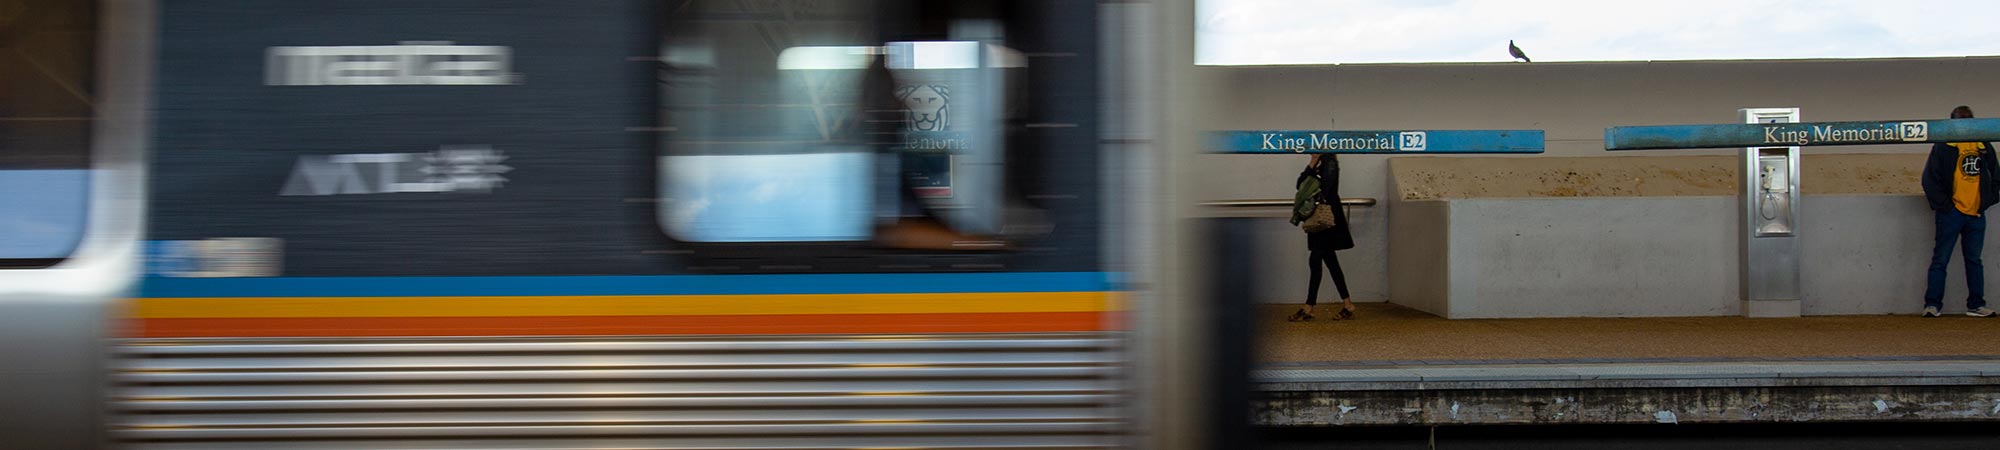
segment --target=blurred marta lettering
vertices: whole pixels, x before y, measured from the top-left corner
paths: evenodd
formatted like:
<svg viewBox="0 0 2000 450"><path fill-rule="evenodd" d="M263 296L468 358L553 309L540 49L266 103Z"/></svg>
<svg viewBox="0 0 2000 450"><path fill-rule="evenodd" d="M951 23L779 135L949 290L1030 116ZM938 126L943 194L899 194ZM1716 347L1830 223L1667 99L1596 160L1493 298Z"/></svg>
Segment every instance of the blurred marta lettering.
<svg viewBox="0 0 2000 450"><path fill-rule="evenodd" d="M511 71L511 48L503 46L454 45L449 41L407 41L397 45L373 46L291 46L271 47L267 50L266 85L277 86L370 85L503 85L519 83L521 77Z"/></svg>
<svg viewBox="0 0 2000 450"><path fill-rule="evenodd" d="M512 171L511 167L500 164L507 156L487 146L446 146L432 153L389 153L314 155L301 156L280 192L280 196L311 196L429 192L490 192L508 181L502 174ZM371 166L375 170L367 170L362 166Z"/></svg>

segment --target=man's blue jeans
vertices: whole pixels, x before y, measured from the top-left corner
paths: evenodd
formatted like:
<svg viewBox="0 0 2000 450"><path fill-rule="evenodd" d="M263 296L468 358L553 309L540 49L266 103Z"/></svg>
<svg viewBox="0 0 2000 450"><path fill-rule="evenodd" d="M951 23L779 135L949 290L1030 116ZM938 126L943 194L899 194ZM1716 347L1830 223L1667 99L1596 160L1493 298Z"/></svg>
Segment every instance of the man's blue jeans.
<svg viewBox="0 0 2000 450"><path fill-rule="evenodd" d="M1943 308L1942 299L1945 287L1947 265L1955 242L1962 244L1968 289L1967 309L1975 309L1985 306L1983 264L1981 259L1987 220L1982 216L1969 216L1953 208L1935 212L1936 235L1933 255L1928 272L1927 286L1924 297L1926 306Z"/></svg>

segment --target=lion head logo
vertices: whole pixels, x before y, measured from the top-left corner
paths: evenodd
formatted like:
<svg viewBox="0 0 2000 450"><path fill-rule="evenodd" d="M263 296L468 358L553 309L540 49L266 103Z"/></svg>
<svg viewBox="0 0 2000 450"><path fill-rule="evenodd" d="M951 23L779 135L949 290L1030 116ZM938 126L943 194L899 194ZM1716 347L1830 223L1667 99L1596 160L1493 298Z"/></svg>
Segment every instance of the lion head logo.
<svg viewBox="0 0 2000 450"><path fill-rule="evenodd" d="M910 129L917 131L944 131L949 125L949 89L942 85L921 84L905 86L897 90L896 96L908 110Z"/></svg>

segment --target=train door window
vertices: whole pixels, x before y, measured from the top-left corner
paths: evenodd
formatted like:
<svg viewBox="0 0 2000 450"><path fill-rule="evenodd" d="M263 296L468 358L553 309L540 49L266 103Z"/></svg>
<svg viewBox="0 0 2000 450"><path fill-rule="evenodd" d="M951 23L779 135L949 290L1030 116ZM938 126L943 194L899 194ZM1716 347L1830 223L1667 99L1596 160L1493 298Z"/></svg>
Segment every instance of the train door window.
<svg viewBox="0 0 2000 450"><path fill-rule="evenodd" d="M1004 128L1007 122L1009 70L1025 66L1025 59L1019 52L995 43L1002 39L997 22L986 20L962 20L951 22L949 40L888 42L885 48L886 66L896 74L896 97L907 111L905 144L896 161L902 182L912 184L919 198L945 213L956 229L975 233L995 233L1002 227L1003 181L1006 158Z"/></svg>
<svg viewBox="0 0 2000 450"><path fill-rule="evenodd" d="M661 225L677 240L696 242L848 241L866 239L870 230L874 155L854 129L859 126L859 82L863 69L876 58L871 27L872 2L750 2L694 0L671 12L661 50L662 117L668 130L660 163L662 205L657 212Z"/></svg>
<svg viewBox="0 0 2000 450"><path fill-rule="evenodd" d="M87 201L91 126L93 122L96 24L95 2L62 0L0 0L0 268L46 267L61 261L73 251L83 237Z"/></svg>
<svg viewBox="0 0 2000 450"><path fill-rule="evenodd" d="M866 240L876 224L910 212L908 195L967 232L990 233L1000 229L1003 168L1004 67L1020 67L1024 58L1001 46L998 20L952 19L933 40L895 40L899 7L891 1L819 2L806 0L751 2L692 0L669 14L661 47L661 116L666 133L662 141L659 222L673 238L691 242L814 242ZM869 99L874 68L888 72L894 88L878 93L886 99ZM878 122L901 121L896 132L884 133ZM886 114L880 102L896 105Z"/></svg>

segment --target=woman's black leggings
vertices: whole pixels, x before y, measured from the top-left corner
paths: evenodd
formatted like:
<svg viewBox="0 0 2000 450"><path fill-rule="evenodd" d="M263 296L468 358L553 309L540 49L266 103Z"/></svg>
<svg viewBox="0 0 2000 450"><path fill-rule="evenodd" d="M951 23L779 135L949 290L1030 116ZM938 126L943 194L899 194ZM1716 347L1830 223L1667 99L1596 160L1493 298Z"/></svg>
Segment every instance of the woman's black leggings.
<svg viewBox="0 0 2000 450"><path fill-rule="evenodd" d="M1320 286L1321 272L1320 267L1323 265L1331 271L1331 276L1342 299L1351 298L1344 278L1344 274L1338 261L1335 252L1328 252L1310 251L1309 256L1309 266L1311 270L1311 279L1306 304L1310 306L1316 305Z"/></svg>

